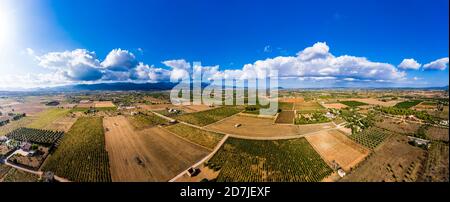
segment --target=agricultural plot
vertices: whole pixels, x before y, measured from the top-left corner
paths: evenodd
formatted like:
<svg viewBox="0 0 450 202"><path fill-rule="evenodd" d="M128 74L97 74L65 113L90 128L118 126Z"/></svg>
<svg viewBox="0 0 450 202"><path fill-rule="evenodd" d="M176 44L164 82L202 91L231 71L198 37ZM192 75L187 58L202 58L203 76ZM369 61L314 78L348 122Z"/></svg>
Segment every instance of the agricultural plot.
<svg viewBox="0 0 450 202"><path fill-rule="evenodd" d="M64 132L56 131L45 130L28 128L20 128L11 132L6 135L8 138L13 139L19 141L24 141L38 144L49 145L57 144L62 137L64 136Z"/></svg>
<svg viewBox="0 0 450 202"><path fill-rule="evenodd" d="M293 110L293 108L294 104L289 102L278 102L278 108L283 111L288 111Z"/></svg>
<svg viewBox="0 0 450 202"><path fill-rule="evenodd" d="M30 124L26 127L41 129L47 128L49 126L55 121L69 114L70 110L68 109L63 109L55 108L53 109L49 109L38 114L37 113L37 118Z"/></svg>
<svg viewBox="0 0 450 202"><path fill-rule="evenodd" d="M12 131L17 129L21 127L25 127L29 125L35 118L36 117L25 117L17 121L13 121L6 125L0 127L0 136L3 136Z"/></svg>
<svg viewBox="0 0 450 202"><path fill-rule="evenodd" d="M309 102L300 102L294 103L294 109L298 111L296 112L303 113L308 113L316 111L325 111L326 109L318 103L313 101Z"/></svg>
<svg viewBox="0 0 450 202"><path fill-rule="evenodd" d="M348 107L348 106L341 103L323 103L325 104L321 104L325 107L331 109L342 109Z"/></svg>
<svg viewBox="0 0 450 202"><path fill-rule="evenodd" d="M135 129L140 130L147 128L153 127L162 124L167 123L167 120L164 119L152 113L148 113L150 114L139 114L131 116L128 116L127 118L131 124Z"/></svg>
<svg viewBox="0 0 450 202"><path fill-rule="evenodd" d="M449 130L448 128L434 127L435 126L428 128L428 129L425 133L425 134L429 139L437 141L443 141L448 142L449 140Z"/></svg>
<svg viewBox="0 0 450 202"><path fill-rule="evenodd" d="M306 136L306 139L330 166L335 162L341 166L345 171L349 171L363 161L369 153L369 150L362 147L349 139L345 135L340 132L336 130L330 130L328 131L324 131L314 135Z"/></svg>
<svg viewBox="0 0 450 202"><path fill-rule="evenodd" d="M286 140L270 141L266 140L262 141L248 140L230 138L221 148L205 165L214 170L221 170L216 181L223 182L265 182L269 181L282 182L316 182L320 181L332 173L331 169L321 158L308 143L304 138Z"/></svg>
<svg viewBox="0 0 450 202"><path fill-rule="evenodd" d="M288 124L292 124L295 117L295 112L293 111L283 111L279 113L275 122L275 123Z"/></svg>
<svg viewBox="0 0 450 202"><path fill-rule="evenodd" d="M427 159L424 164L424 172L418 180L418 181L435 182L449 182L449 148L448 144L443 143L439 142L433 142L428 150L428 154Z"/></svg>
<svg viewBox="0 0 450 202"><path fill-rule="evenodd" d="M20 170L13 168L12 168L8 170L8 171L4 176L2 179L0 176L0 182L36 182L39 180L39 176Z"/></svg>
<svg viewBox="0 0 450 202"><path fill-rule="evenodd" d="M113 101L95 101L94 103L94 107L97 108L113 108L117 107L111 102Z"/></svg>
<svg viewBox="0 0 450 202"><path fill-rule="evenodd" d="M105 149L105 138L103 128L102 117L80 117L75 123L62 140L59 147L47 160L44 164L42 170L47 171L52 171L57 175L76 182L107 182L112 180L110 175L108 155Z"/></svg>
<svg viewBox="0 0 450 202"><path fill-rule="evenodd" d="M233 115L242 111L242 109L238 107L232 107L227 106L214 109L199 112L186 114L177 117L177 120L178 119L185 122L200 126L203 126L216 122L225 118Z"/></svg>
<svg viewBox="0 0 450 202"><path fill-rule="evenodd" d="M375 125L377 127L388 130L395 133L400 134L404 134L409 135L413 134L419 129L420 125L420 124L403 121L397 119L385 118L380 122L376 122Z"/></svg>
<svg viewBox="0 0 450 202"><path fill-rule="evenodd" d="M203 130L184 124L178 123L180 124L177 124L166 127L168 130L190 141L208 148L213 149L220 141L223 137L223 134L215 133Z"/></svg>
<svg viewBox="0 0 450 202"><path fill-rule="evenodd" d="M409 101L405 101L397 103L394 107L399 108L408 109L417 105L423 101L419 100L411 100Z"/></svg>
<svg viewBox="0 0 450 202"><path fill-rule="evenodd" d="M382 129L374 127L367 129L359 133L353 134L349 136L352 140L366 147L366 148L373 149L375 148L383 142L389 135L389 133L388 133Z"/></svg>
<svg viewBox="0 0 450 202"><path fill-rule="evenodd" d="M158 127L154 127L146 129L140 131L136 131L126 118L122 116L106 117L104 120L104 127L108 129L105 135L106 141L106 148L108 152L110 163L112 181L119 182L137 182L148 181L155 182L167 181L174 177L207 155L211 151L207 149L187 141Z"/></svg>
<svg viewBox="0 0 450 202"><path fill-rule="evenodd" d="M340 101L340 103L346 105L350 107L356 107L368 105L367 103L360 102L358 101L351 100L347 101Z"/></svg>
<svg viewBox="0 0 450 202"><path fill-rule="evenodd" d="M380 146L376 148L371 156L349 174L342 178L342 181L349 182L413 182L417 180L422 169L422 163L426 156L426 152L422 149L408 144L408 139L406 136L396 135L392 135Z"/></svg>
<svg viewBox="0 0 450 202"><path fill-rule="evenodd" d="M340 101L355 101L368 104L371 105L375 105L384 106L386 107L393 106L399 102L401 101L397 100L387 100L371 98L352 98L350 99L343 99Z"/></svg>

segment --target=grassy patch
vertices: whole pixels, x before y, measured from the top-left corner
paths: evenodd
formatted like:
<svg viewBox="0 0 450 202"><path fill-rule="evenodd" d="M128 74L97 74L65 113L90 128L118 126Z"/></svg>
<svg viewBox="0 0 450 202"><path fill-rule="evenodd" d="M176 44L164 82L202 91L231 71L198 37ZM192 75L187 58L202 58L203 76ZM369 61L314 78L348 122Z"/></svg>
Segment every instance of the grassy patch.
<svg viewBox="0 0 450 202"><path fill-rule="evenodd" d="M177 124L166 127L168 130L176 134L193 142L206 147L212 149L218 144L223 137L223 135L222 134L206 131L184 124L178 123L180 124Z"/></svg>
<svg viewBox="0 0 450 202"><path fill-rule="evenodd" d="M239 107L225 106L223 107L217 108L209 110L199 112L184 114L176 118L179 119L179 120L196 125L203 126L213 123L230 116L240 112L243 110Z"/></svg>
<svg viewBox="0 0 450 202"><path fill-rule="evenodd" d="M150 127L156 126L167 122L166 120L160 117L153 114L138 114L136 115L127 117L133 127L139 130Z"/></svg>
<svg viewBox="0 0 450 202"><path fill-rule="evenodd" d="M419 100L409 100L411 101L406 101L398 103L393 107L397 107L396 108L408 109L412 107L417 105L423 101Z"/></svg>
<svg viewBox="0 0 450 202"><path fill-rule="evenodd" d="M70 111L69 109L64 109L54 108L42 112L38 114L38 118L37 118L30 124L27 127L31 128L42 129L46 128L49 125L53 122L62 117L66 116Z"/></svg>
<svg viewBox="0 0 450 202"><path fill-rule="evenodd" d="M350 107L357 107L367 105L369 104L357 101L341 101L339 102Z"/></svg>

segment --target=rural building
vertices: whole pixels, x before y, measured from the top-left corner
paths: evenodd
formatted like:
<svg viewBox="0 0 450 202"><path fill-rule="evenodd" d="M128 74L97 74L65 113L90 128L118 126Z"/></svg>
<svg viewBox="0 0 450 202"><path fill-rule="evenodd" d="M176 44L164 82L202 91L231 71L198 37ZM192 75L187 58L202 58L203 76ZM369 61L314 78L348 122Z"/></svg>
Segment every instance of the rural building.
<svg viewBox="0 0 450 202"><path fill-rule="evenodd" d="M409 142L411 142L415 144L413 145L420 146L429 147L429 144L431 141L423 139L410 136L408 136Z"/></svg>

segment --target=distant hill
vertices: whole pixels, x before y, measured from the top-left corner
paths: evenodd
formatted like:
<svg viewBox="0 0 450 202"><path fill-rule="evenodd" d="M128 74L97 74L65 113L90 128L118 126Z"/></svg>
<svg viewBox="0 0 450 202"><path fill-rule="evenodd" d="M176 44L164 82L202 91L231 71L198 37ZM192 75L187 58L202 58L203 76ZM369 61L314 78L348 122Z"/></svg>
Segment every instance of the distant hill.
<svg viewBox="0 0 450 202"><path fill-rule="evenodd" d="M166 82L154 83L140 83L123 82L119 83L109 83L87 84L80 84L63 86L50 88L42 88L38 90L45 91L133 91L131 90L140 91L149 91L168 90L172 89L177 83Z"/></svg>

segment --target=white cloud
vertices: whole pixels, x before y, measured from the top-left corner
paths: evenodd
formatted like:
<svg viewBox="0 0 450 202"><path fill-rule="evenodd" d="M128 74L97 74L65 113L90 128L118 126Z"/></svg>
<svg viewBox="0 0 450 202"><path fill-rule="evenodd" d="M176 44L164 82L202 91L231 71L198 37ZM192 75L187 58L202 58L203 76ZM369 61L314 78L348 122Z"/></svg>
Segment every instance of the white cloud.
<svg viewBox="0 0 450 202"><path fill-rule="evenodd" d="M418 70L421 66L422 65L415 60L416 59L411 58L409 59L404 59L398 66L399 68L404 69L409 69Z"/></svg>
<svg viewBox="0 0 450 202"><path fill-rule="evenodd" d="M449 59L450 58L446 57L431 62L424 65L424 69L431 69L444 70L448 67Z"/></svg>
<svg viewBox="0 0 450 202"><path fill-rule="evenodd" d="M136 59L135 55L127 50L123 50L119 48L120 49L114 49L107 55L105 59L101 64L104 67L110 70L115 71L128 71L136 67L138 63Z"/></svg>
<svg viewBox="0 0 450 202"><path fill-rule="evenodd" d="M382 81L396 81L405 79L406 73L397 69L392 64L371 61L366 58L347 55L336 57L329 52L329 48L326 43L319 42L310 47L308 47L298 53L297 56L281 56L264 60L259 60L251 64L247 64L240 70L226 71L217 76L230 77L236 76L241 79L258 78L263 78L267 75L272 76L277 72L279 77L309 77L314 78L318 77L331 78L350 78L363 80Z"/></svg>
<svg viewBox="0 0 450 202"><path fill-rule="evenodd" d="M263 52L268 53L272 52L272 49L270 45L266 45L263 50Z"/></svg>

